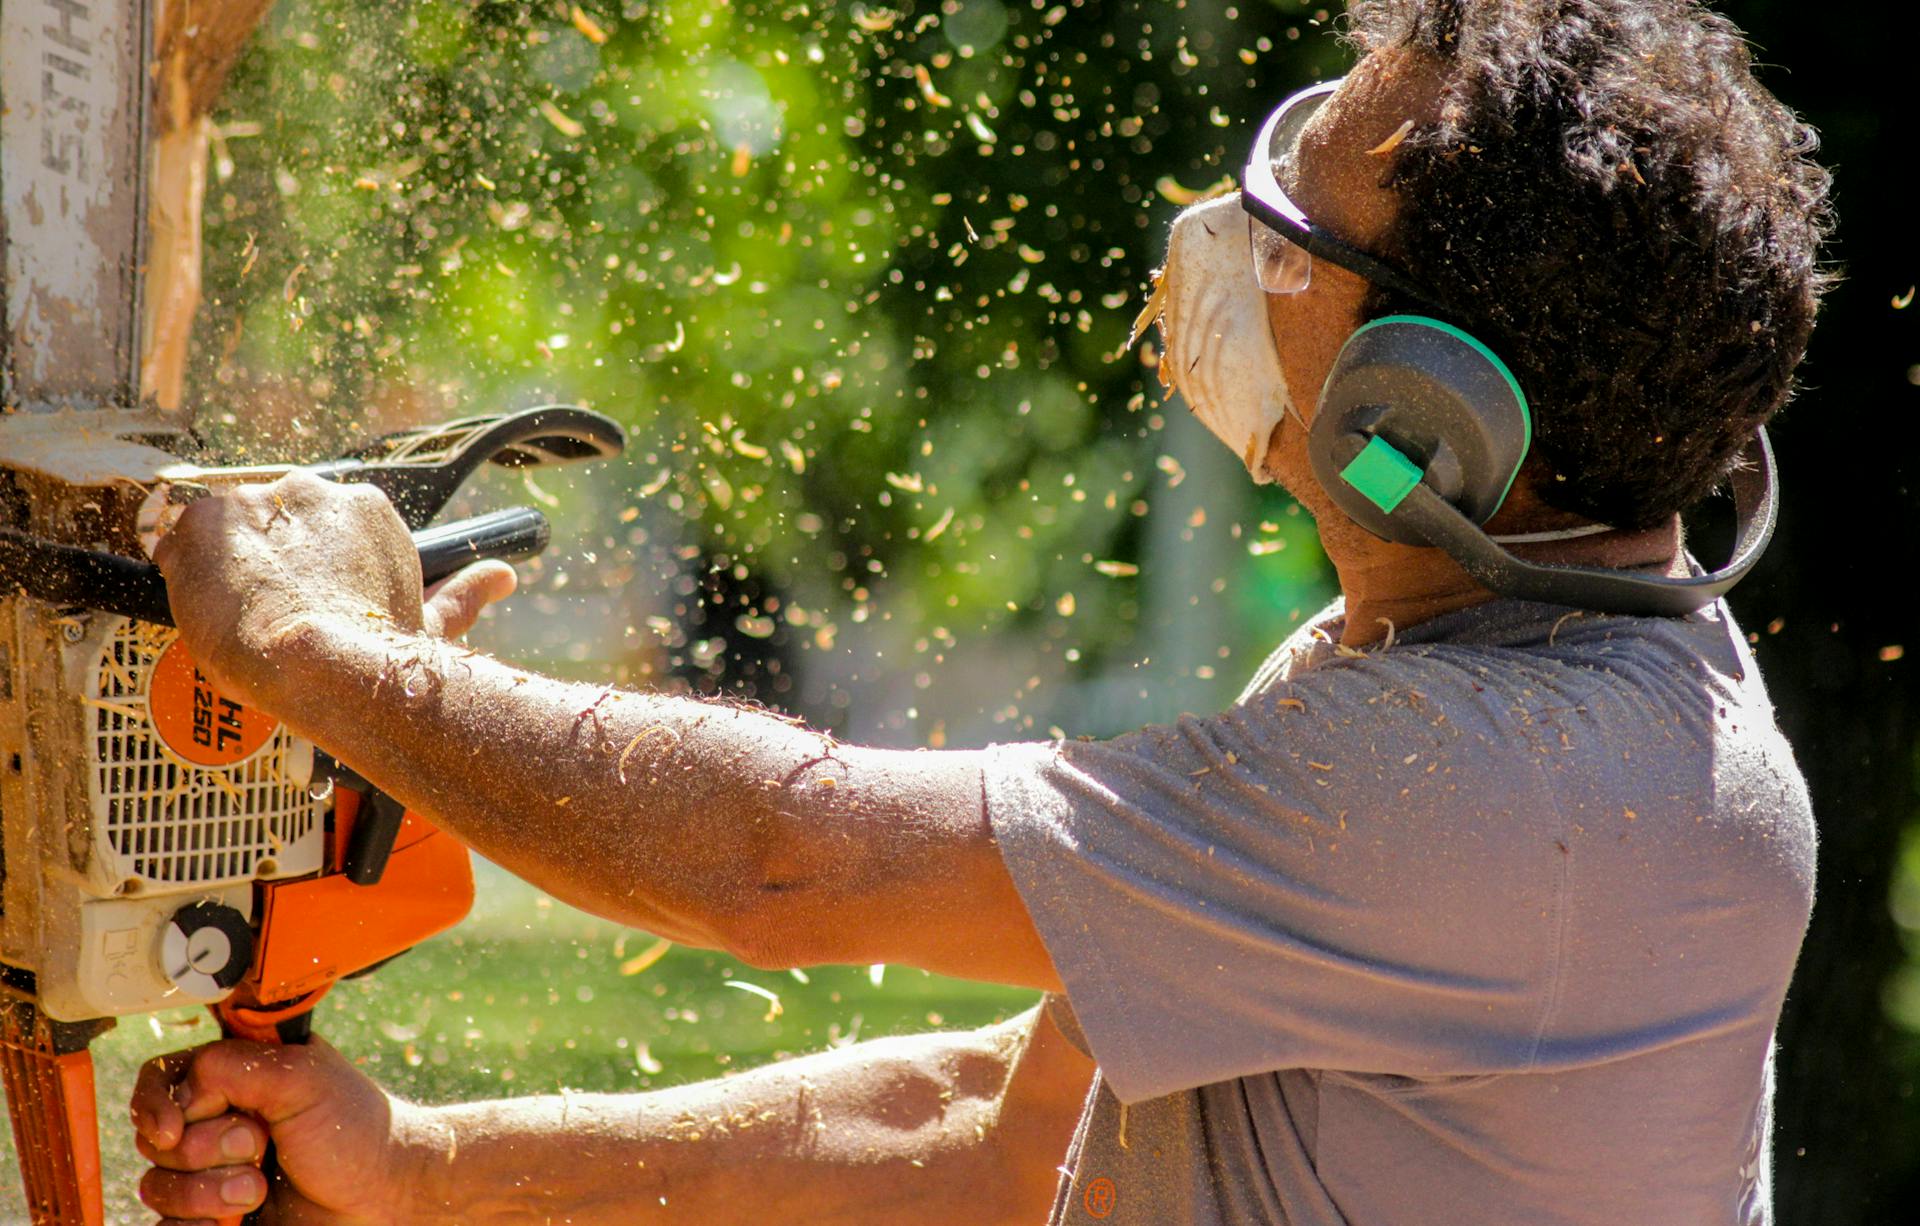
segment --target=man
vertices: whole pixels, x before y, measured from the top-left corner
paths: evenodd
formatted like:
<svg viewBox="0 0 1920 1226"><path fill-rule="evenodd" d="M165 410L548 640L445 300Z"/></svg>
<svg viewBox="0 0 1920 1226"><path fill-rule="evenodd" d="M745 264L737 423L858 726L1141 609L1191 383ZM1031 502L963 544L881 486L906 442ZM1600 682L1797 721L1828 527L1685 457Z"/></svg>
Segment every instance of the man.
<svg viewBox="0 0 1920 1226"><path fill-rule="evenodd" d="M422 1109L391 1099L324 1044L285 1052L221 1042L149 1065L133 1098L148 1203L173 1219L217 1218L256 1206L269 1188L248 1162L271 1134L284 1175L271 1194L280 1221L1042 1222L1170 1223L1766 1222L1771 1039L1811 903L1812 826L1803 787L1738 632L1720 605L1684 618L1604 616L1492 597L1439 551L1385 543L1345 519L1313 478L1305 446L1315 406L1284 391L1319 387L1351 332L1398 305L1391 290L1322 255L1266 297L1207 253L1281 250L1216 204L1177 227L1167 311L1212 321L1169 342L1195 355L1173 372L1237 453L1240 427L1274 410L1248 468L1281 481L1315 514L1345 599L1281 648L1230 711L1111 741L918 754L853 748L767 715L692 700L630 694L579 720L592 692L527 675L448 643L512 583L505 567L477 566L423 602L405 532L378 495L302 478L195 504L161 550L186 640L218 676L495 860L579 907L764 966L892 961L1056 993L1046 1010L979 1033L886 1040L681 1090ZM1510 362L1536 406L1534 453L1489 529L1534 559L1684 575L1677 511L1711 490L1744 439L1784 401L1813 322L1826 183L1794 118L1754 84L1736 31L1685 0L1565 0L1561 4L1377 1L1355 6L1352 34L1366 55L1275 164L1280 185L1332 245L1422 288ZM1239 328L1239 300L1264 309L1272 353L1206 354ZM1271 366L1275 382L1250 390L1235 371Z"/></svg>

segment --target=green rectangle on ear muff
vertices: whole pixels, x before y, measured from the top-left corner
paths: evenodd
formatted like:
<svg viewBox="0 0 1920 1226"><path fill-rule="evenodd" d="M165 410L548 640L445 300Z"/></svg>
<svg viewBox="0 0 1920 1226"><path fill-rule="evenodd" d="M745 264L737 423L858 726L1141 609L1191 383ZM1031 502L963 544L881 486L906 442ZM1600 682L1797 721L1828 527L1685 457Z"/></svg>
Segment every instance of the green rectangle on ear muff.
<svg viewBox="0 0 1920 1226"><path fill-rule="evenodd" d="M1383 439L1376 436L1340 471L1341 478L1385 513L1391 513L1422 479L1424 471Z"/></svg>

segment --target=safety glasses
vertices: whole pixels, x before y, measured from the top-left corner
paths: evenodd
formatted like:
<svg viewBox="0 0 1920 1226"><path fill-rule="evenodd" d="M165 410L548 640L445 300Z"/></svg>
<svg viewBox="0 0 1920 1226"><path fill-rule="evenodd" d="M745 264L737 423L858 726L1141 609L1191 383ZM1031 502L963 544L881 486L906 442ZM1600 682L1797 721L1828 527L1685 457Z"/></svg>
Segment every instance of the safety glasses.
<svg viewBox="0 0 1920 1226"><path fill-rule="evenodd" d="M1434 314L1441 314L1434 295L1412 278L1333 236L1310 221L1279 185L1285 166L1295 157L1300 137L1321 105L1341 86L1342 78L1309 87L1290 96L1266 118L1255 141L1242 178L1241 202L1248 215L1255 277L1267 293L1294 294L1310 286L1314 259L1324 260L1411 300Z"/></svg>

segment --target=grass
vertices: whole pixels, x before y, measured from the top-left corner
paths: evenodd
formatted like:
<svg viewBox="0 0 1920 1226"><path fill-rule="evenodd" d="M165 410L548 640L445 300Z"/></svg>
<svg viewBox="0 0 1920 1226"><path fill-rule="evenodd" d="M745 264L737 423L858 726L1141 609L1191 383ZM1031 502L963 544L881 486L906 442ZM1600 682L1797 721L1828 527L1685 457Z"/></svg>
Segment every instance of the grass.
<svg viewBox="0 0 1920 1226"><path fill-rule="evenodd" d="M863 1037L985 1025L1028 1007L1033 993L936 977L904 968L828 967L807 972L805 983L790 973L756 971L715 953L677 948L643 972L624 976L621 966L647 948L653 939L566 907L493 867L477 863L480 900L468 921L364 979L338 985L317 1012L316 1028L391 1090L419 1102L446 1102L547 1093L559 1090L637 1091L697 1081ZM133 1150L124 1108L137 1067L151 1056L214 1037L204 1009L127 1018L95 1046L109 1222L151 1221L133 1192L144 1165ZM0 1151L0 1222L26 1222L10 1133ZM778 1017L764 996L728 986L730 981L754 984L779 996Z"/></svg>

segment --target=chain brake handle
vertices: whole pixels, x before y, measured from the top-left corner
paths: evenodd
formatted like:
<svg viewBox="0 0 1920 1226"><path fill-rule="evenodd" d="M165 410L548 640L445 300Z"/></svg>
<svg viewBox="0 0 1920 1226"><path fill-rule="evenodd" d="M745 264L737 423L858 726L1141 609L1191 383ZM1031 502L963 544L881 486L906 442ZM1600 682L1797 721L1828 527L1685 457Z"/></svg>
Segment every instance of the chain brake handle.
<svg viewBox="0 0 1920 1226"><path fill-rule="evenodd" d="M600 413L563 405L546 405L505 414L476 417L385 435L337 460L308 467L317 475L342 482L371 484L385 492L411 530L423 529L440 511L462 483L484 464L526 469L620 455L626 441L618 424Z"/></svg>

